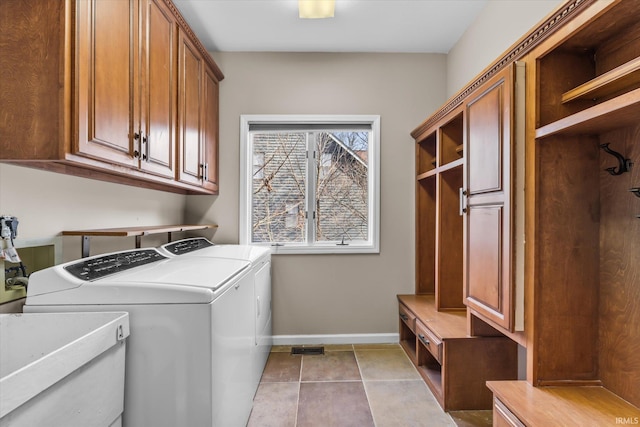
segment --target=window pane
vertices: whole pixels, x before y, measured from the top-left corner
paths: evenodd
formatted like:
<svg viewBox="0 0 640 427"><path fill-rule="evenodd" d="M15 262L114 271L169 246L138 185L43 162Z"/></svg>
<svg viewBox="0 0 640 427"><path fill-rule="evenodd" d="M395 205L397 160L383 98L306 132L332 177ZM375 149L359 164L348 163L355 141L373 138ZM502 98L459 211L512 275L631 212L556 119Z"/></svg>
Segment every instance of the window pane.
<svg viewBox="0 0 640 427"><path fill-rule="evenodd" d="M265 153L254 152L253 157L253 179L264 179L264 173Z"/></svg>
<svg viewBox="0 0 640 427"><path fill-rule="evenodd" d="M315 147L318 161L315 168L316 180L316 240L320 242L335 241L367 240L369 235L368 224L368 164L369 132L316 133Z"/></svg>
<svg viewBox="0 0 640 427"><path fill-rule="evenodd" d="M304 214L305 210L306 166L306 134L301 132L277 133L253 133L253 154L263 153L261 178L253 179L252 198L252 242L260 243L265 242L304 242L306 238L306 231Z"/></svg>

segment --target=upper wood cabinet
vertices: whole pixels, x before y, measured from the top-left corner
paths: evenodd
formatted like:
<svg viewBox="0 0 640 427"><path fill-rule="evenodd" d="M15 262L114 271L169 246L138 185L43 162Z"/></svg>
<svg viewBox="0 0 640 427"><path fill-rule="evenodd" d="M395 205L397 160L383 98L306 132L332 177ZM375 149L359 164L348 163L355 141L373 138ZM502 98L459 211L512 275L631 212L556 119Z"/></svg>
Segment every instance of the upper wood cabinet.
<svg viewBox="0 0 640 427"><path fill-rule="evenodd" d="M218 192L219 162L219 81L217 76L209 67L205 67L204 72L204 88L203 92L204 96L203 109L203 143L205 172L202 184L204 188L216 193Z"/></svg>
<svg viewBox="0 0 640 427"><path fill-rule="evenodd" d="M161 0L142 0L142 22L146 23L146 28L141 31L144 35L141 46L142 50L140 69L141 83L140 116L140 153L141 167L147 171L167 176L173 178L176 155L176 139L177 107L176 103L177 93L176 79L177 69L175 49L178 30L175 18Z"/></svg>
<svg viewBox="0 0 640 427"><path fill-rule="evenodd" d="M120 183L183 193L217 193L217 178L204 179L217 173L218 82L224 77L170 0L68 1L9 0L2 8L0 38L3 54L0 58L3 86L0 92L2 129L0 133L1 161ZM199 70L194 78L182 76L179 64L182 41L189 39L191 53L197 57ZM185 134L189 143L197 139L195 159L186 151L190 164L188 171L199 179L184 179L178 161L183 152L177 141ZM179 116L180 98L198 104L186 110L187 116ZM188 84L179 86L179 78ZM212 79L216 88L210 89Z"/></svg>
<svg viewBox="0 0 640 427"><path fill-rule="evenodd" d="M125 166L136 167L139 163L134 155L133 132L139 132L139 122L134 123L134 108L139 95L137 89L138 77L135 72L137 68L138 41L137 36L141 22L138 16L137 0L116 1L100 1L90 0L77 2L77 31L78 109L77 113L78 137L74 142L72 152Z"/></svg>
<svg viewBox="0 0 640 427"><path fill-rule="evenodd" d="M178 104L179 114L179 167L177 173L178 179L183 182L199 185L212 191L217 191L218 101L218 79L204 61L191 39L186 34L181 34L179 40L179 91L180 95Z"/></svg>
<svg viewBox="0 0 640 427"><path fill-rule="evenodd" d="M176 106L175 107L176 81L175 48L178 29L175 19L163 4L157 0L93 1L78 2L78 112L79 137L77 141L77 153L109 162L137 168L170 178L174 176Z"/></svg>
<svg viewBox="0 0 640 427"><path fill-rule="evenodd" d="M516 298L514 260L512 256L514 248L514 201L516 128L515 121L515 88L516 70L523 65L514 63L506 67L481 86L466 102L466 145L464 186L461 193L464 215L465 245L464 289L467 306L477 315L508 331L521 330L523 325L516 325Z"/></svg>

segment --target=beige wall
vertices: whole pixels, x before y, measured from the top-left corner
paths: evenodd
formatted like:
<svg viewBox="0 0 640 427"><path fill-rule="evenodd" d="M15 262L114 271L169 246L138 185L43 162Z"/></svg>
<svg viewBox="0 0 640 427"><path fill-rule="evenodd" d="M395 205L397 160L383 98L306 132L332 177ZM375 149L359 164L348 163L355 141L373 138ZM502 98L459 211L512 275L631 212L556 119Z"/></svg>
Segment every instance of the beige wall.
<svg viewBox="0 0 640 427"><path fill-rule="evenodd" d="M185 196L75 177L12 165L0 164L0 214L18 216L19 222L17 245L25 241L36 241L54 239L64 230L68 230L182 223ZM135 247L133 238L108 238L98 237L91 240L91 253L95 254ZM61 242L63 261L80 258L80 237L65 237ZM143 238L143 245L153 245L167 240L158 242L153 238Z"/></svg>
<svg viewBox="0 0 640 427"><path fill-rule="evenodd" d="M563 0L489 0L477 18L447 55L447 97L450 97L460 90L519 39L563 2Z"/></svg>
<svg viewBox="0 0 640 427"><path fill-rule="evenodd" d="M201 196L187 196L186 217L188 221L212 221L221 225L215 236L217 242L238 243L239 140L239 118L241 114L379 114L381 118L381 253L373 255L275 255L273 265L274 335L397 333L396 294L414 292L414 146L409 133L445 100L445 55L434 54L213 53L214 58L226 76L220 87L221 102L220 123L220 195L216 198Z"/></svg>
<svg viewBox="0 0 640 427"><path fill-rule="evenodd" d="M217 53L213 55L227 78L221 83L220 196L185 196L112 184L8 165L0 164L0 213L18 216L20 220L19 239L54 239L62 230L212 221L221 225L214 237L216 242L233 243L238 241L239 118L240 114L379 114L381 118L381 253L377 255L277 255L274 260L274 332L279 335L300 334L397 333L396 294L414 292L414 148L409 132L557 5L557 0L520 0L511 2L491 0L473 25L448 55L428 54L321 54ZM133 247L131 238L93 238L92 254ZM80 238L62 238L63 260L77 259L80 254ZM162 244L164 236L143 239L143 246Z"/></svg>

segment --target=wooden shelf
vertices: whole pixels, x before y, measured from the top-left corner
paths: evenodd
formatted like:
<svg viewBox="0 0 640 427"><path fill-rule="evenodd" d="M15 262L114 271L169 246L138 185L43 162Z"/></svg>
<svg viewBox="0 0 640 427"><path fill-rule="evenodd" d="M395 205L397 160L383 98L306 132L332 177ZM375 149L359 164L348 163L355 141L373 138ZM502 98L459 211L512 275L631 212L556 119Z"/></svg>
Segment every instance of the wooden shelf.
<svg viewBox="0 0 640 427"><path fill-rule="evenodd" d="M417 177L418 182L419 181L429 178L433 177L437 174L437 170L435 169L419 174Z"/></svg>
<svg viewBox="0 0 640 427"><path fill-rule="evenodd" d="M201 225L173 225L127 227L98 229L61 231L63 236L82 236L82 257L88 257L90 252L89 241L89 237L93 236L114 237L136 237L136 248L140 248L141 241L141 237L154 234L168 233L168 240L172 241L172 233L177 232L216 228L219 226L212 224L205 224Z"/></svg>
<svg viewBox="0 0 640 427"><path fill-rule="evenodd" d="M438 172L442 173L450 170L455 168L462 167L464 162L464 161L463 157L454 161L452 161L443 165L438 168Z"/></svg>
<svg viewBox="0 0 640 427"><path fill-rule="evenodd" d="M536 129L536 138L542 138L558 134L584 134L597 133L637 124L640 113L640 89L636 89L622 95L589 108Z"/></svg>
<svg viewBox="0 0 640 427"><path fill-rule="evenodd" d="M569 386L547 387L535 387L525 381L488 381L487 385L493 392L495 397L505 404L521 422L530 427L543 426L548 426L551 419L558 425L593 426L615 425L618 419L635 420L635 424L640 417L640 409L630 404L605 388L601 387L579 387Z"/></svg>
<svg viewBox="0 0 640 427"><path fill-rule="evenodd" d="M562 95L561 102L564 103L579 99L596 99L603 96L610 95L636 84L640 83L640 57L632 60L583 84L571 90L566 92Z"/></svg>
<svg viewBox="0 0 640 427"><path fill-rule="evenodd" d="M443 165L437 168L421 173L417 176L417 180L419 181L436 176L437 174L449 171L453 169L459 168L463 166L464 159L462 158Z"/></svg>

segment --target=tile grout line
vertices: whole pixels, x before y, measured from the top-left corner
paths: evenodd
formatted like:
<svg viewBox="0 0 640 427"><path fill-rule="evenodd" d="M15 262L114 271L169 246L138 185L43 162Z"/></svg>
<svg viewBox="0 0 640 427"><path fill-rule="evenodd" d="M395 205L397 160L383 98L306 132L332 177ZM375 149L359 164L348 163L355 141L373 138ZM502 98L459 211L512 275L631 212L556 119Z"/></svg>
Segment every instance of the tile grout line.
<svg viewBox="0 0 640 427"><path fill-rule="evenodd" d="M363 377L362 368L361 370L360 364L354 344L353 346L352 344L354 357L359 371L360 377L363 387L369 408L372 418L374 426L375 427L377 426L376 418L372 409L371 402L369 395L367 391L367 387Z"/></svg>
<svg viewBox="0 0 640 427"><path fill-rule="evenodd" d="M300 368L298 380L298 385L297 389L298 389L296 404L296 411L294 423L294 427L297 427L299 410L300 410L300 396L302 380L302 374L304 359L304 355L301 355Z"/></svg>

